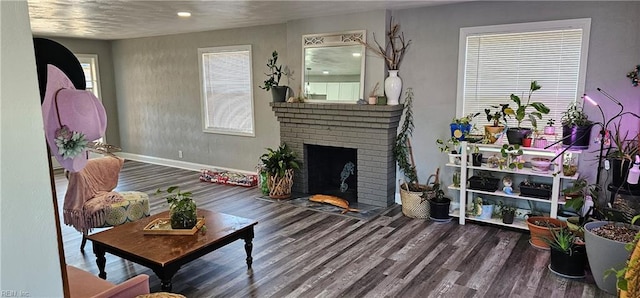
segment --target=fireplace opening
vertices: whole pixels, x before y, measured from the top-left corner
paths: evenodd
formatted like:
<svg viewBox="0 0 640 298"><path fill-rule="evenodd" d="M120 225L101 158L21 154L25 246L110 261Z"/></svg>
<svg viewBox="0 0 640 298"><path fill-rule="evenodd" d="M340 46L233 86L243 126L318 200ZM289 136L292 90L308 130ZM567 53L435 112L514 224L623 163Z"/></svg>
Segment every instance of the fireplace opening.
<svg viewBox="0 0 640 298"><path fill-rule="evenodd" d="M344 199L352 203L357 203L357 150L349 148L335 147L315 145L305 145L305 162L307 166L308 186L308 190L311 195L316 194L333 195Z"/></svg>

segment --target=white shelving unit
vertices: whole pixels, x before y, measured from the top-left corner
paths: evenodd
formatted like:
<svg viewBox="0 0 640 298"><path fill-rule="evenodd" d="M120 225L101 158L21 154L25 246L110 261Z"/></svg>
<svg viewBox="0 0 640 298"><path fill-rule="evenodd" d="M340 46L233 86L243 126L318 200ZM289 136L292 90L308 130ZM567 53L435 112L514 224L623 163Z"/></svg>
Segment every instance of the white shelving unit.
<svg viewBox="0 0 640 298"><path fill-rule="evenodd" d="M560 188L563 179L568 180L573 180L577 179L577 174L573 176L564 176L561 171L562 167L562 158L557 158L554 162L553 171L543 172L534 171L529 168L525 168L517 170L494 168L490 167L485 164L478 166L472 166L468 157L470 153L470 145L466 142L461 142L461 165L449 163L445 166L460 169L460 187L448 186L449 190L459 191L459 209L451 213L450 216L458 217L460 225L464 225L467 220L482 222L528 230L526 223L522 218L516 218L513 224L505 224L499 219L481 219L473 217L468 217L464 215L468 202L472 202L473 198L479 195L508 198L518 200L525 200L542 203L550 204L550 217L557 218L558 206L564 204L564 200L560 200ZM469 177L473 176L474 172L479 170L496 172L508 174L514 176L530 176L551 178L552 184L551 195L550 199L545 199L522 196L518 193L508 194L500 190L493 192L469 189L466 182ZM523 151L523 156L527 159L534 157L544 157L552 159L556 156L556 151L537 148L520 147ZM488 157L494 154L500 155L502 146L490 144L471 144L477 147L484 157ZM580 151L570 151L575 154L580 154Z"/></svg>

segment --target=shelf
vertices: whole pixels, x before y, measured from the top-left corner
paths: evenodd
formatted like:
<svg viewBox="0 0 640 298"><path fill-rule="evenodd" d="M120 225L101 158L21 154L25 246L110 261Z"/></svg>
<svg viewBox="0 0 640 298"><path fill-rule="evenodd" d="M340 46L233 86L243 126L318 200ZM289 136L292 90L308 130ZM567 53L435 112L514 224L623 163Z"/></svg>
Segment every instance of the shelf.
<svg viewBox="0 0 640 298"><path fill-rule="evenodd" d="M459 168L462 166L459 164L447 163L446 166L451 167L455 167Z"/></svg>
<svg viewBox="0 0 640 298"><path fill-rule="evenodd" d="M527 147L519 146L523 151L524 155L533 155L540 156L555 157L557 154L555 150L551 148L549 149L531 147ZM502 144L479 144L475 143L474 145L480 150L478 151L488 152L501 153ZM569 152L577 154L581 154L583 151L579 150L570 149L565 152Z"/></svg>
<svg viewBox="0 0 640 298"><path fill-rule="evenodd" d="M459 186L457 187L452 184L447 187L447 188L451 190L458 190L459 192L460 188Z"/></svg>
<svg viewBox="0 0 640 298"><path fill-rule="evenodd" d="M482 166L468 166L467 168L469 169L489 171L508 173L515 174L526 175L546 177L554 177L553 172L554 171L540 172L531 170L531 168L526 168L515 170L514 170L507 168L500 169L499 167L497 168L490 167L486 164L482 164Z"/></svg>
<svg viewBox="0 0 640 298"><path fill-rule="evenodd" d="M503 226L520 229L524 230L528 230L528 227L525 221L525 220L519 218L515 218L513 224L506 224L502 222L502 219L493 218L489 219L480 219L478 218L465 216L465 220L485 223ZM459 210L455 210L448 215L455 217L460 217L460 213Z"/></svg>
<svg viewBox="0 0 640 298"><path fill-rule="evenodd" d="M478 190L471 189L467 189L467 192L483 194L495 196L507 197L511 198L528 200L533 201L535 201L547 203L551 203L551 199L545 199L537 198L522 196L516 193L512 194L507 194L502 191L497 191L493 192Z"/></svg>

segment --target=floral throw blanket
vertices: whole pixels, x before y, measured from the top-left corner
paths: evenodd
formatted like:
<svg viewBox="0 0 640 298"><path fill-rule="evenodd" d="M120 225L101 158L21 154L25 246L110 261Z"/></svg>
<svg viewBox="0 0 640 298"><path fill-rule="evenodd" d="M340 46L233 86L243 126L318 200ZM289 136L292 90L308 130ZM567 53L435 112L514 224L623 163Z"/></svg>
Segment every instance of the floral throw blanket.
<svg viewBox="0 0 640 298"><path fill-rule="evenodd" d="M202 181L214 183L233 185L249 187L256 186L258 182L258 178L257 174L246 174L234 172L217 170L211 171L213 170L202 169L201 174L199 179Z"/></svg>

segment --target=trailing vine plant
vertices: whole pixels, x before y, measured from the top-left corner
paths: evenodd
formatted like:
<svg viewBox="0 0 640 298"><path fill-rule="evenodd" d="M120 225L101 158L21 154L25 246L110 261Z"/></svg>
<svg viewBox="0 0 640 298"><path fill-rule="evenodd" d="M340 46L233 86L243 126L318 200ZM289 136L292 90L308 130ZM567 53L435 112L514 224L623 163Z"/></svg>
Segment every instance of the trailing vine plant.
<svg viewBox="0 0 640 298"><path fill-rule="evenodd" d="M418 178L416 168L412 161L410 139L412 135L414 127L412 108L412 103L414 96L412 88L407 88L405 93L404 114L405 112L404 119L401 129L396 138L393 149L393 153L400 169L403 173L408 181L409 185L418 185Z"/></svg>

